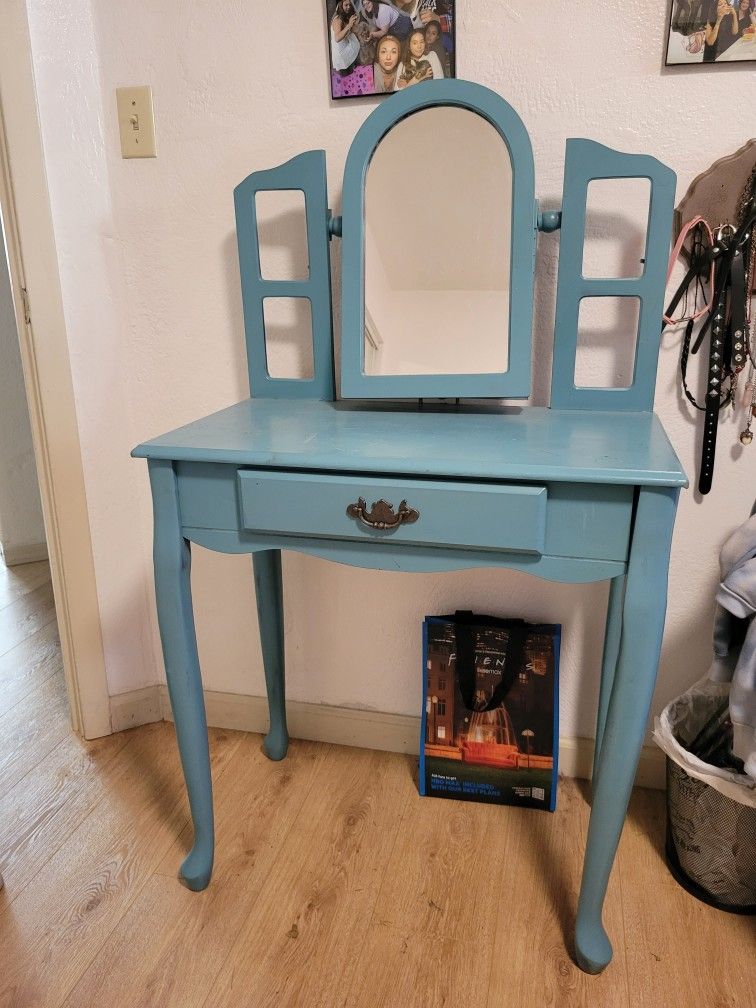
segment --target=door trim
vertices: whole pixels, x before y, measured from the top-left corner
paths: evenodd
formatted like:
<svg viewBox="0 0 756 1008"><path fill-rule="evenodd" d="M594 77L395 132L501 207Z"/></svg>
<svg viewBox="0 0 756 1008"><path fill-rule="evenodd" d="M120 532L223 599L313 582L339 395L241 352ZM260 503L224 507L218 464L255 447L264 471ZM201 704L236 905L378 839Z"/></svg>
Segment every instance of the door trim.
<svg viewBox="0 0 756 1008"><path fill-rule="evenodd" d="M112 727L88 511L55 240L38 118L26 0L7 0L0 7L0 207L2 211L27 398L47 539L64 669L73 729L87 740L112 733ZM3 102L3 97L12 95L12 101Z"/></svg>

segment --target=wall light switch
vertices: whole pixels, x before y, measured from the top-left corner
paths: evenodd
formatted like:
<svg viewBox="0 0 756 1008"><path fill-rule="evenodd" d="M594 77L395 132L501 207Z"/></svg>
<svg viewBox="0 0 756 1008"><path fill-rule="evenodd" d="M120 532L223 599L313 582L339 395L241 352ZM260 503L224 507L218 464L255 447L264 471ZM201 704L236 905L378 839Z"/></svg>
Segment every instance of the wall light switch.
<svg viewBox="0 0 756 1008"><path fill-rule="evenodd" d="M122 158L143 158L156 157L156 151L154 125L151 86L140 86L137 87L118 88L116 91Z"/></svg>

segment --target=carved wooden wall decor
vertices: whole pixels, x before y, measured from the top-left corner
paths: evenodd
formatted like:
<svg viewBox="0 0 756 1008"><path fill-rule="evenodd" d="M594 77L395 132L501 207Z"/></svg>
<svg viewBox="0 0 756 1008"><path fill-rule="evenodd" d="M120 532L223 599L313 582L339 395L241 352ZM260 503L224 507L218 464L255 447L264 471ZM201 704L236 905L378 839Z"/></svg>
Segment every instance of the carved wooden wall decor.
<svg viewBox="0 0 756 1008"><path fill-rule="evenodd" d="M683 224L700 214L714 227L724 223L736 223L736 209L746 184L752 172L756 170L756 138L750 140L736 152L716 161L693 181L675 211L674 224L675 240ZM756 293L756 276L752 290Z"/></svg>

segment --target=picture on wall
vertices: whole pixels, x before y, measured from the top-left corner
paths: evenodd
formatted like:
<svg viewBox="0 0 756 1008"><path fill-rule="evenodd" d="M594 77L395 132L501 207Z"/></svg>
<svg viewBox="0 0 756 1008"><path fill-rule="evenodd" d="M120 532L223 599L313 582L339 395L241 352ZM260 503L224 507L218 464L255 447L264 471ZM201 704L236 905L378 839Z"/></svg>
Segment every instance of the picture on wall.
<svg viewBox="0 0 756 1008"><path fill-rule="evenodd" d="M672 0L667 48L666 65L672 65L726 63L756 61L756 0Z"/></svg>
<svg viewBox="0 0 756 1008"><path fill-rule="evenodd" d="M329 40L331 95L334 99L392 93L429 80L455 76L455 23L454 0L326 0Z"/></svg>

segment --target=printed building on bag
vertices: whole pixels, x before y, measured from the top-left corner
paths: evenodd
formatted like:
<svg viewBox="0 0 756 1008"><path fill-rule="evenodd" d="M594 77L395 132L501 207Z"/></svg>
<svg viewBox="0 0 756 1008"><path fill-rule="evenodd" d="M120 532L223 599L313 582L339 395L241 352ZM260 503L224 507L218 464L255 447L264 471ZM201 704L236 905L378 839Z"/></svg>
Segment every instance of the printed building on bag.
<svg viewBox="0 0 756 1008"><path fill-rule="evenodd" d="M423 739L420 763L420 791L423 795L555 809L557 769L554 747L557 734L557 691L560 627L514 621L508 626L481 623L474 626L473 637L460 638L453 617L426 618L424 636L424 674Z"/></svg>
<svg viewBox="0 0 756 1008"><path fill-rule="evenodd" d="M554 662L552 637L546 634L530 634L526 641L523 665L518 669L504 705L492 712L470 713L464 706L456 682L455 638L453 625L439 622L433 625L427 641L425 719L425 746L427 754L452 759L515 766L527 764L550 765L554 742L553 719ZM475 652L476 697L479 704L488 703L505 668L508 638L507 630L491 627L477 629Z"/></svg>

